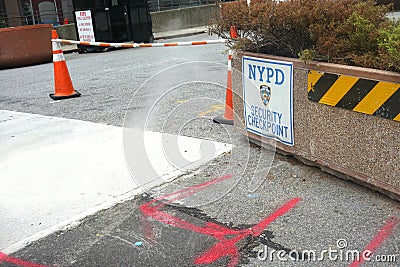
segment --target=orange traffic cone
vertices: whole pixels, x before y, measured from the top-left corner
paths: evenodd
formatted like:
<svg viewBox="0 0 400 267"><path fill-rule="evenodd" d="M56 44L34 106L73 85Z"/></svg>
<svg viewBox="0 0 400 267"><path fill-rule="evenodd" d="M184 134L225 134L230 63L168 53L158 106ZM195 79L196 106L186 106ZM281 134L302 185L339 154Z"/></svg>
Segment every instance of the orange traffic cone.
<svg viewBox="0 0 400 267"><path fill-rule="evenodd" d="M231 26L230 29L230 37L234 39L237 39L238 38L238 34L237 31L236 26Z"/></svg>
<svg viewBox="0 0 400 267"><path fill-rule="evenodd" d="M55 93L49 96L54 100L58 100L70 98L82 96L79 92L75 91L70 77L65 58L62 51L60 43L53 41L52 40L53 57L54 73L55 89ZM52 39L58 39L58 35L56 30L52 30Z"/></svg>
<svg viewBox="0 0 400 267"><path fill-rule="evenodd" d="M226 97L225 112L223 116L219 116L214 118L213 121L217 123L224 124L233 125L234 123L233 105L232 92L232 69L231 65L232 57L232 52L233 51L229 50L228 57L228 65L227 80L226 93Z"/></svg>

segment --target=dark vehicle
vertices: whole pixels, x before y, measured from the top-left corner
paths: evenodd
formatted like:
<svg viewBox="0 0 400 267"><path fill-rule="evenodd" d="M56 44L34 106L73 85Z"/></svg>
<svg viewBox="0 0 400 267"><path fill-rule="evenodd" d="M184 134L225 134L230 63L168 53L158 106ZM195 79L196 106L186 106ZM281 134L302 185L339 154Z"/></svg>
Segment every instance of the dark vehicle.
<svg viewBox="0 0 400 267"><path fill-rule="evenodd" d="M392 4L395 11L399 11L400 9L400 0L377 0L377 3L380 4Z"/></svg>
<svg viewBox="0 0 400 267"><path fill-rule="evenodd" d="M76 25L76 29L78 34L78 38L82 41L115 42L126 42L131 41L139 43L142 42L153 42L154 38L152 31L152 24L147 0L94 0L90 1L86 0L73 0L73 5L75 13ZM88 29L82 29L87 23L80 23L79 16L85 16L85 12L90 11L89 22L92 26L93 32ZM80 51L97 50L97 48L84 46L79 45ZM84 30L88 30L89 34L85 40ZM85 19L86 17L80 17L80 19Z"/></svg>

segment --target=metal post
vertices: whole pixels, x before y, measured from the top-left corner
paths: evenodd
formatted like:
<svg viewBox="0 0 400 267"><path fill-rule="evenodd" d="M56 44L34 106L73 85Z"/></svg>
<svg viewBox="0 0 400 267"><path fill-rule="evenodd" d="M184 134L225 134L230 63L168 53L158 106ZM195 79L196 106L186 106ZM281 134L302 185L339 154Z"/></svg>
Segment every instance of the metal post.
<svg viewBox="0 0 400 267"><path fill-rule="evenodd" d="M33 7L32 0L30 0L30 6L32 18L32 22L34 26L36 24L35 20L34 11Z"/></svg>
<svg viewBox="0 0 400 267"><path fill-rule="evenodd" d="M55 8L55 10L57 18L57 22L60 23L58 11L56 0L53 0Z"/></svg>

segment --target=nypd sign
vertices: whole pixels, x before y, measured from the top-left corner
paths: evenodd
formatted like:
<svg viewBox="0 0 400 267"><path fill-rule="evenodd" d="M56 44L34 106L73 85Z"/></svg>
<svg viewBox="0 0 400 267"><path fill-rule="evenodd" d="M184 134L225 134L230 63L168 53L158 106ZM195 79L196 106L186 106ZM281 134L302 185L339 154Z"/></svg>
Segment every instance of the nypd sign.
<svg viewBox="0 0 400 267"><path fill-rule="evenodd" d="M244 112L246 128L249 131L264 137L272 138L284 144L294 146L293 129L293 64L289 62L243 56L242 63L243 79Z"/></svg>

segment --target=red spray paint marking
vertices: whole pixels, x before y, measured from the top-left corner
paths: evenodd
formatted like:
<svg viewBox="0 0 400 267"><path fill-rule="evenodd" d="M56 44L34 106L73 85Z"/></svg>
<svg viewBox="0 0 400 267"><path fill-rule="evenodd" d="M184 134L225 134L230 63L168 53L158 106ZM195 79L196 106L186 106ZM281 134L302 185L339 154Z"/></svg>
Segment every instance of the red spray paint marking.
<svg viewBox="0 0 400 267"><path fill-rule="evenodd" d="M250 235L255 236L259 236L264 229L273 221L287 212L295 206L302 199L298 198L295 198L289 201L269 216L256 225L250 228L241 230L232 229L209 222L207 222L205 226L198 226L189 222L166 213L160 210L164 206L175 201L194 194L216 183L232 178L232 175L228 175L214 179L202 184L179 190L173 193L160 197L142 205L140 208L142 213L159 221L179 228L213 237L219 241L219 242L201 255L196 258L194 262L196 264L205 264L214 262L222 257L229 256L230 260L228 264L229 267L235 266L239 263L240 257L238 248L236 247L236 243ZM229 235L235 235L231 239L227 239ZM157 204L156 202L161 202Z"/></svg>
<svg viewBox="0 0 400 267"><path fill-rule="evenodd" d="M46 267L46 266L30 262L25 261L17 258L11 257L1 252L0 253L0 264L4 262L6 262L20 266L27 267Z"/></svg>
<svg viewBox="0 0 400 267"><path fill-rule="evenodd" d="M361 255L365 255L366 251L371 251L369 252L374 253L390 235L391 235L394 228L398 221L398 219L396 218L392 218L388 220L388 221L380 230L372 240L365 248L364 251L360 254L360 258L359 259L355 259L349 266L350 267L357 267L361 265L362 265L365 260L363 256Z"/></svg>
<svg viewBox="0 0 400 267"><path fill-rule="evenodd" d="M150 242L154 241L155 239L155 235L153 231L153 229L151 223L147 220L147 216L142 213L140 217L140 221L143 228L144 234L146 239L150 240Z"/></svg>

